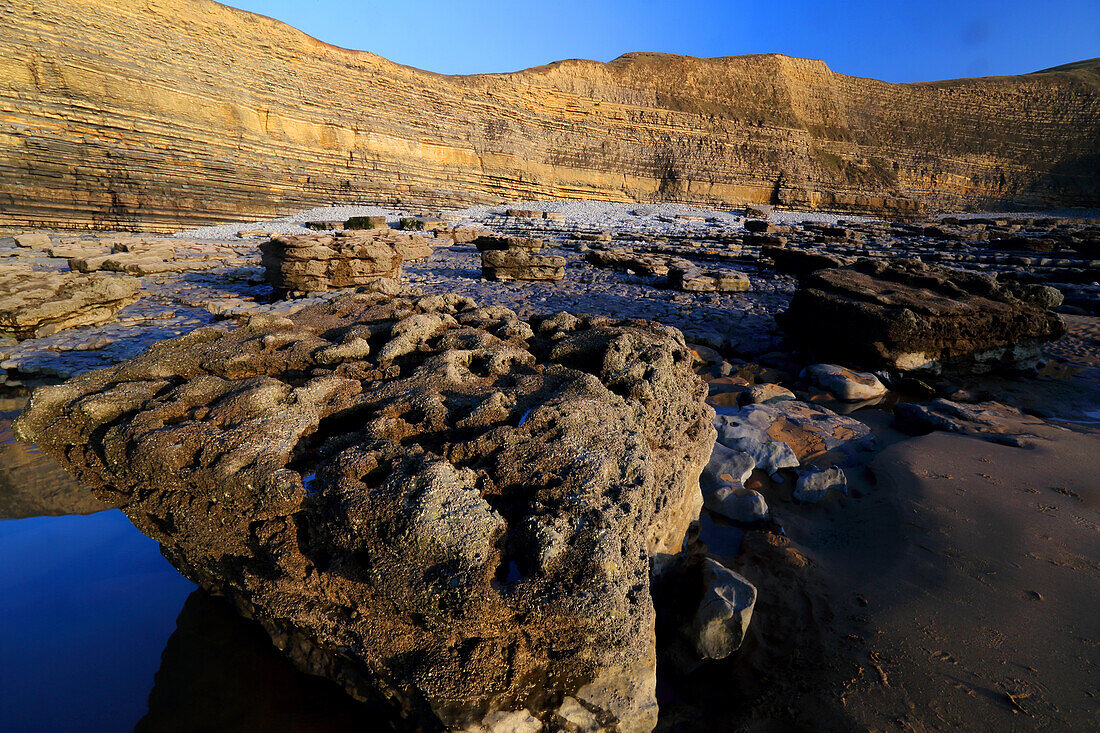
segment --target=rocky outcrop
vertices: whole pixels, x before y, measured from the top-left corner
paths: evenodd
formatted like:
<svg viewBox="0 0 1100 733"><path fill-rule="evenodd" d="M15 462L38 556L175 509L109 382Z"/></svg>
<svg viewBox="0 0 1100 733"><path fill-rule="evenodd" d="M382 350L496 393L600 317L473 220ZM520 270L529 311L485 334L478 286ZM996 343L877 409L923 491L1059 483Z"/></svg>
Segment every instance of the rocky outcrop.
<svg viewBox="0 0 1100 733"><path fill-rule="evenodd" d="M875 440L870 428L856 419L838 414L822 406L794 400L781 400L766 404L753 404L738 408L723 408L715 419L719 444L748 456L753 467L772 473L782 468L793 468L810 459L835 451L839 454L850 455L873 448ZM733 465L743 466L749 463L744 457L733 457L723 451L716 451L711 460L718 462L706 470L735 487L744 481L746 474L731 470Z"/></svg>
<svg viewBox="0 0 1100 733"><path fill-rule="evenodd" d="M33 270L24 264L0 266L0 337L7 336L22 339L43 337L68 328L105 323L113 319L119 310L140 298L141 283L137 278L103 274L89 275Z"/></svg>
<svg viewBox="0 0 1100 733"><path fill-rule="evenodd" d="M847 402L862 402L883 397L888 390L875 374L858 372L837 365L825 364L816 364L808 366L802 376L808 377L816 386L830 393L838 399Z"/></svg>
<svg viewBox="0 0 1100 733"><path fill-rule="evenodd" d="M114 500L188 578L229 598L240 611L260 621L279 647L304 669L333 678L359 698L386 699L421 729L567 729L644 731L656 723L654 613L650 592L650 564L679 551L702 503L698 479L715 439L704 384L692 373L692 357L679 332L654 324L561 314L528 323L501 307L478 308L470 299L454 295L413 298L359 293L285 317L259 316L233 332L205 328L155 346L139 358L36 391L14 429L22 439L35 441L105 499Z"/></svg>
<svg viewBox="0 0 1100 733"><path fill-rule="evenodd" d="M440 204L529 199L591 198L624 201L677 201L721 208L756 203L907 214L932 208L1099 205L1100 99L1097 65L1088 63L1021 76L897 85L833 73L823 62L768 55L705 59L650 53L629 54L607 64L573 59L510 74L444 76L394 64L378 56L329 46L274 20L202 0L55 0L9 0L0 22L0 226L176 227L203 222L264 217L337 201Z"/></svg>
<svg viewBox="0 0 1100 733"><path fill-rule="evenodd" d="M1035 363L1042 343L1059 338L1066 330L1060 317L1046 308L1062 302L1056 290L1047 286L1004 283L991 275L971 274L945 268L925 265L915 260L863 260L851 266L818 271L805 277L786 312L779 317L786 334L816 357L873 369L886 367L901 370L987 370L998 365L1018 367Z"/></svg>
<svg viewBox="0 0 1100 733"><path fill-rule="evenodd" d="M855 258L804 249L789 249L785 247L771 246L763 246L761 250L761 257L770 260L771 265L777 272L794 275L800 277L821 269L829 269L843 266L854 263Z"/></svg>
<svg viewBox="0 0 1100 733"><path fill-rule="evenodd" d="M566 258L559 256L534 254L524 249L513 248L504 250L496 249L488 249L481 252L481 262L483 275L486 279L498 281L556 281L564 278Z"/></svg>
<svg viewBox="0 0 1100 733"><path fill-rule="evenodd" d="M409 241L414 237L386 229L339 231L333 234L318 234L303 236L276 236L260 245L262 260L268 282L280 291L317 292L365 285L379 278L400 278L403 258L399 246L406 250L419 246Z"/></svg>
<svg viewBox="0 0 1100 733"><path fill-rule="evenodd" d="M940 398L927 403L898 403L894 409L894 425L904 432L920 435L936 431L942 431L978 437L995 442L1017 447L1033 447L1035 443L1035 432L1044 425L1042 419L1022 413L1016 408L992 401L969 404L963 404Z"/></svg>

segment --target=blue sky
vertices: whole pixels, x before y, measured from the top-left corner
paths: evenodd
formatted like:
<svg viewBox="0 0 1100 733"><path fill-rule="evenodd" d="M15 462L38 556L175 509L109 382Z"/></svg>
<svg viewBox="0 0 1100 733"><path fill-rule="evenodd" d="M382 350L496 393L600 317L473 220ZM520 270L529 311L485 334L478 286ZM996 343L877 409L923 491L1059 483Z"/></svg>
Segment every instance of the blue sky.
<svg viewBox="0 0 1100 733"><path fill-rule="evenodd" d="M552 2L411 0L384 2L344 0L231 0L228 4L282 20L327 43L374 52L399 63L448 74L512 71L570 57L608 61L628 51L661 51L706 57L773 52L824 60L837 72L899 82L1024 73L1100 55L1100 0L1003 1L909 2L794 2L693 0L556 0Z"/></svg>

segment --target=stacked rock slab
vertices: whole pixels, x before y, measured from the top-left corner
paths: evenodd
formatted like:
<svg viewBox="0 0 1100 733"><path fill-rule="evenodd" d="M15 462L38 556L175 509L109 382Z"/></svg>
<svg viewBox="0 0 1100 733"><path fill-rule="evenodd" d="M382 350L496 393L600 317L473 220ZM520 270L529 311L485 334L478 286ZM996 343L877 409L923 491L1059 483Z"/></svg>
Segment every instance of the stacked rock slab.
<svg viewBox="0 0 1100 733"><path fill-rule="evenodd" d="M487 279L501 281L556 281L564 278L565 258L560 256L535 254L520 248L511 248L507 249L487 249L481 252L482 275Z"/></svg>
<svg viewBox="0 0 1100 733"><path fill-rule="evenodd" d="M26 266L0 266L0 335L24 339L47 336L67 328L102 324L113 319L119 310L140 298L141 280L132 277L102 274L61 273L29 270Z"/></svg>
<svg viewBox="0 0 1100 733"><path fill-rule="evenodd" d="M1066 333L1062 319L1046 307L1061 300L1056 290L1042 285L1023 286L998 281L994 276L971 274L909 260L884 261L862 260L850 266L818 271L805 276L789 307L778 319L790 338L820 359L872 369L929 370L957 369L983 371L998 365L1018 367L1032 365L1038 358L1040 345Z"/></svg>
<svg viewBox="0 0 1100 733"><path fill-rule="evenodd" d="M674 288L688 292L745 292L751 290L751 284L747 276L739 272L724 270L704 270L692 265L687 267L671 267L668 273L669 285Z"/></svg>
<svg viewBox="0 0 1100 733"><path fill-rule="evenodd" d="M380 277L399 278L403 259L398 247L413 248L412 236L391 230L370 229L297 236L275 236L260 246L267 279L277 289L287 291L316 292L364 285Z"/></svg>
<svg viewBox="0 0 1100 733"><path fill-rule="evenodd" d="M698 480L716 438L704 383L692 373L692 358L680 332L655 324L564 314L525 323L504 307L481 307L460 295L414 297L355 293L283 318L260 315L233 332L205 328L153 347L140 358L36 391L14 430L59 460L103 499L118 504L188 578L226 597L265 627L277 645L304 669L333 678L360 699L387 699L420 730L649 730L656 724L654 611L649 589L651 563L678 552L702 505Z"/></svg>

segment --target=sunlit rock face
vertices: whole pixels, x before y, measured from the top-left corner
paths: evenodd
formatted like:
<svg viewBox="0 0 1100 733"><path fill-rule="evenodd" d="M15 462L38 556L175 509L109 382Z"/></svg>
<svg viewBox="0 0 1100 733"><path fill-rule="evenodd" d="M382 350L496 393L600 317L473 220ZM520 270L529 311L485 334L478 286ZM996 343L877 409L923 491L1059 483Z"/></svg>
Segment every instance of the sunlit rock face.
<svg viewBox="0 0 1100 733"><path fill-rule="evenodd" d="M188 578L229 598L242 612L259 620L279 646L301 667L336 680L360 699L384 699L423 729L497 727L642 731L656 723L654 611L649 589L651 566L678 552L703 503L698 480L716 438L706 394L680 332L654 324L565 315L525 322L503 307L482 307L460 296L398 297L362 292L282 318L261 315L231 333L209 328L154 346L140 358L37 391L15 428L126 513Z"/></svg>
<svg viewBox="0 0 1100 733"><path fill-rule="evenodd" d="M904 214L934 208L1064 205L1096 205L1100 198L1100 96L1095 64L1021 76L896 85L833 73L823 62L770 55L702 59L650 53L629 54L607 64L573 59L510 74L447 77L395 64L372 54L331 47L273 20L203 0L153 0L139 4L117 0L10 0L0 22L0 225L63 224L73 226L170 228L201 222L264 216L336 201L433 204L521 199L591 198L626 201L676 201L722 207L750 202Z"/></svg>

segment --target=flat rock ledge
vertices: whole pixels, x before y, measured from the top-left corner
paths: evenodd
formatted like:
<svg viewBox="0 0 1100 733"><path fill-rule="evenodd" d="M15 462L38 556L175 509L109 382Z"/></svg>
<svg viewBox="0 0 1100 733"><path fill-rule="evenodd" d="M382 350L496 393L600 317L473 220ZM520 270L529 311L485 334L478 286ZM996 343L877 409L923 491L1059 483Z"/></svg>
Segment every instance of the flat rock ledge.
<svg viewBox="0 0 1100 733"><path fill-rule="evenodd" d="M268 283L280 291L317 292L361 286L377 278L400 278L402 261L409 261L431 256L432 249L426 238L386 228L382 229L347 230L295 237L278 235L259 245Z"/></svg>
<svg viewBox="0 0 1100 733"><path fill-rule="evenodd" d="M18 339L39 338L72 327L102 324L112 320L121 308L140 300L141 281L137 278L119 275L63 273L35 270L19 265L1 265L0 270L0 339L6 336Z"/></svg>
<svg viewBox="0 0 1100 733"><path fill-rule="evenodd" d="M657 722L654 616L650 572L682 549L686 530L702 508L699 478L714 445L713 410L680 332L657 324L561 314L525 323L504 307L480 307L463 296L393 297L360 291L285 318L259 315L232 332L207 327L154 346L139 358L36 391L14 430L39 446L110 503L117 504L189 579L225 597L260 623L298 666L340 682L356 698L390 703L420 730L581 730L650 731Z"/></svg>
<svg viewBox="0 0 1100 733"><path fill-rule="evenodd" d="M805 276L788 309L777 320L793 341L817 358L872 369L888 368L903 371L987 371L995 367L1026 368L1038 362L1041 344L1062 337L1066 327L1060 316L1048 309L1062 303L1061 293L1045 285L1022 285L999 281L996 277L926 265L916 260L900 259L890 263L866 259L849 266L816 271Z"/></svg>

